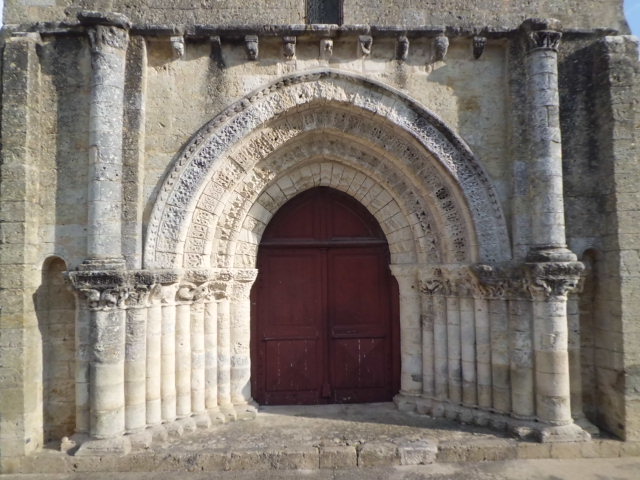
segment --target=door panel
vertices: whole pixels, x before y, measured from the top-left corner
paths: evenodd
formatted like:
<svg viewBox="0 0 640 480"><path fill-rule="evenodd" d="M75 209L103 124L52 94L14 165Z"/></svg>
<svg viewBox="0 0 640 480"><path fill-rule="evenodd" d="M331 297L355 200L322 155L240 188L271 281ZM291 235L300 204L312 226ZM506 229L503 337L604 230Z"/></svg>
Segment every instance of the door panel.
<svg viewBox="0 0 640 480"><path fill-rule="evenodd" d="M396 293L389 269L389 251L383 234L376 221L363 206L343 193L327 188L317 188L300 195L281 208L265 231L259 251L258 262L259 275L252 294L254 323L252 337L252 383L256 400L263 404L300 404L386 401L391 399L399 384L399 357L398 340L395 330L397 321L397 302L393 298Z"/></svg>
<svg viewBox="0 0 640 480"><path fill-rule="evenodd" d="M260 379L257 389L265 398L265 403L315 403L317 392L323 380L322 364L324 343L322 321L324 315L322 299L317 293L322 291L322 272L324 265L322 253L308 249L274 249L262 257L261 268L270 273L268 277L260 280L259 304L261 321L257 331L258 363L266 368L258 370ZM291 272L301 273L296 275Z"/></svg>

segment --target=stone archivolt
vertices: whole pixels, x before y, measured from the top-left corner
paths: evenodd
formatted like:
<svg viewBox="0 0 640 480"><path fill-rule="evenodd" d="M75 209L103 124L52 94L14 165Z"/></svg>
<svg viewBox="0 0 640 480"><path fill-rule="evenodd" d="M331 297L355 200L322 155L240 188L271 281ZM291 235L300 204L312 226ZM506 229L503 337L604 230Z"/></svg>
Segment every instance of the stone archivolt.
<svg viewBox="0 0 640 480"><path fill-rule="evenodd" d="M231 197L236 183L253 170L255 165L294 137L296 131L306 131L301 117L319 122L319 128L307 123L306 129L322 130L322 120L303 113L296 115L297 110L317 104L330 104L341 112L347 111L342 119L333 117L343 126L352 129L351 136L392 154L396 153L406 169L417 164L429 166L450 190L458 191L458 202L465 204L471 218L467 226L461 219L457 221L467 240L472 242L465 254L483 261L503 261L508 259L510 250L505 222L495 193L487 176L464 143L445 127L439 119L408 99L403 95L364 78L326 70L318 72L293 75L252 94L235 104L215 118L200 131L177 159L160 192L149 223L145 254L145 267L150 268L173 268L186 266L182 258L185 252L184 245L198 199L209 202L208 212L214 214ZM277 125L282 114L299 126L280 130ZM432 191L424 178L421 182L425 191ZM381 134L387 142L375 141L376 134ZM408 214L415 213L407 204L404 208ZM452 219L456 213L446 212ZM206 189L209 182L216 184ZM198 267L206 268L202 261ZM199 218L208 218L202 213Z"/></svg>

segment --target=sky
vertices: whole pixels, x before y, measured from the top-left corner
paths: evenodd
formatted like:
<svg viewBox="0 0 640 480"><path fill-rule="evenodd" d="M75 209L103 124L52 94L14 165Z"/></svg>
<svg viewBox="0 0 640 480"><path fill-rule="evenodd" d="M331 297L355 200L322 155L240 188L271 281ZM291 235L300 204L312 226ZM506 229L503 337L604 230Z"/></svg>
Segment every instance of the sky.
<svg viewBox="0 0 640 480"><path fill-rule="evenodd" d="M640 0L624 0L625 12L629 25L633 34L640 37ZM4 4L4 0L0 0L0 25L2 24L3 8Z"/></svg>
<svg viewBox="0 0 640 480"><path fill-rule="evenodd" d="M633 34L640 37L640 0L625 0L625 13L630 27Z"/></svg>

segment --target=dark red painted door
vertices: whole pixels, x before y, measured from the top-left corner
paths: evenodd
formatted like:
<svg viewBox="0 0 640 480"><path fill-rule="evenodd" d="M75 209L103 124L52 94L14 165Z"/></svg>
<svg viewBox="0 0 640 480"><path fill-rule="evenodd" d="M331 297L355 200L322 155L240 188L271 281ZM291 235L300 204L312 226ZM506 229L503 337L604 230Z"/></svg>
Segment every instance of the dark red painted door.
<svg viewBox="0 0 640 480"><path fill-rule="evenodd" d="M252 293L253 308L252 353L252 387L255 399L262 404L302 404L388 401L397 392L399 384L399 359L397 317L397 288L388 268L389 256L387 243L377 222L364 207L347 195L329 188L316 188L300 195L289 202L275 215L264 233L258 257L259 275Z"/></svg>

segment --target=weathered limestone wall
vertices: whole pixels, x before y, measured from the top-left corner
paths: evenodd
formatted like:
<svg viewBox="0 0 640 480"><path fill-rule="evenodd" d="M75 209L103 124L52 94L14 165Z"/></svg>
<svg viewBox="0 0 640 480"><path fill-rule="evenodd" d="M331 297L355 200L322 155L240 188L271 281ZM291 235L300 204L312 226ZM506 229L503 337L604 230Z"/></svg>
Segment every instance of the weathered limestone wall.
<svg viewBox="0 0 640 480"><path fill-rule="evenodd" d="M453 40L444 63L434 61L433 39L417 39L411 43L409 56L406 62L395 61L395 38L374 40L371 56L364 58L358 51L358 36L352 36L333 43L333 54L328 61L319 59L319 42L299 40L296 46L296 58L292 61L276 61L281 55L282 39L266 39L260 42L259 61L247 62L244 46L222 42L224 67L220 68L215 60L210 58L211 48L209 43L187 43L184 58L173 58L168 40L148 42L149 65L147 73L146 119L145 132L146 144L144 189L145 221L148 217L158 185L174 155L196 131L217 112L255 89L274 81L284 74L322 67L329 67L364 75L406 92L439 116L462 136L479 158L491 176L504 208L508 211L508 199L510 191L510 173L504 132L508 130L505 113L507 100L503 86L506 80L504 42L490 42L479 60L473 58L470 39Z"/></svg>
<svg viewBox="0 0 640 480"><path fill-rule="evenodd" d="M533 2L525 0L484 0L471 2L466 0L411 0L382 2L371 0L344 0L344 24L399 25L409 27L425 25L445 25L453 27L465 27L481 25L491 28L515 29L528 17L551 17L560 19L567 28L612 28L628 33L628 28L623 16L622 0L544 0ZM6 0L4 18L6 23L21 23L33 21L61 21L69 18L73 20L77 11L81 9L110 9L126 14L134 23L169 24L305 24L305 0L262 0L252 3L250 9L243 1L233 0L196 2L168 0L144 0L133 2L118 0L66 0L62 1L24 0ZM264 12L269 12L269 20L265 23Z"/></svg>
<svg viewBox="0 0 640 480"><path fill-rule="evenodd" d="M598 266L600 289L598 300L601 304L595 330L596 339L595 352L598 394L602 399L602 406L598 413L608 428L621 437L632 440L640 438L640 416L638 390L638 366L640 362L640 336L637 301L640 286L639 239L640 220L638 216L639 192L636 180L639 174L637 142L639 115L637 100L639 91L638 76L640 72L637 61L638 43L634 37L606 37L595 47L594 79L598 89L595 102L598 128L597 145L600 160L605 167L602 190L605 202L602 208L606 217L604 224L602 242L602 256Z"/></svg>
<svg viewBox="0 0 640 480"><path fill-rule="evenodd" d="M43 443L42 384L42 346L33 297L41 282L40 268L42 261L39 251L38 225L42 215L38 201L40 147L36 133L39 129L40 91L40 67L36 51L38 35L27 35L10 39L4 46L3 55L2 128L2 163L0 172L2 199L0 206L1 227L0 272L0 376L2 388L2 400L0 404L0 469L10 468L17 457L28 454L41 448Z"/></svg>

